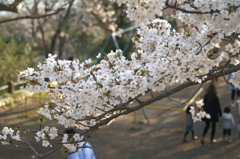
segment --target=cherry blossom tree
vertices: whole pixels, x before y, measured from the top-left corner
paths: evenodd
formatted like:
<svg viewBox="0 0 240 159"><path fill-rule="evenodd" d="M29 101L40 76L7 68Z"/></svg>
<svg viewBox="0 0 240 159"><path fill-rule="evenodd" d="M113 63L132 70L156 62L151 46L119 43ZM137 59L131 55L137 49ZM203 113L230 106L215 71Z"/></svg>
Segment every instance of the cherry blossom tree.
<svg viewBox="0 0 240 159"><path fill-rule="evenodd" d="M141 27L137 31L137 35L133 40L139 50L132 53L131 60L127 60L121 53L121 50L112 51L102 58L100 53L97 57L102 59L98 65L92 65L92 60L87 60L82 62L78 61L58 60L56 56L50 54L44 63L38 65L38 70L31 68L21 72L18 76L19 80L24 80L28 81L26 89L38 92L49 90L50 102L46 104L37 112L50 120L57 120L59 124L66 128L73 127L84 131L83 133L74 135L75 142L84 142L93 132L98 130L102 126L110 124L116 118L140 109L149 104L182 90L187 87L199 84L203 84L209 81L213 82L218 77L233 73L233 76L230 82L240 89L240 77L239 52L240 44L239 37L233 38L233 34L237 35L240 31L240 0L197 0L193 1L179 0L112 0L118 4L127 6L127 16ZM38 131L26 131L33 135L37 141L41 141L43 146L47 147L52 145L52 142L56 142L55 138L59 136L56 128L46 127ZM168 8L174 9L174 17L182 21L186 25L180 26L186 28L179 32L174 28L165 20L154 18L161 16L163 11ZM0 137L4 145L15 141L24 142L20 138L20 131L14 132L11 128L5 127L2 131ZM198 113L193 108L191 111L194 115L194 120L201 120L202 117L210 117L201 108L203 104L201 100L196 103L200 110ZM68 135L64 134L59 143L68 148L74 149L79 149L78 145L67 142ZM144 101L140 100L140 97L151 91L161 92L159 94ZM50 86L49 81L57 81L57 86ZM168 92L163 91L166 87L173 86ZM228 44L224 46L223 42ZM134 102L138 104L131 104Z"/></svg>

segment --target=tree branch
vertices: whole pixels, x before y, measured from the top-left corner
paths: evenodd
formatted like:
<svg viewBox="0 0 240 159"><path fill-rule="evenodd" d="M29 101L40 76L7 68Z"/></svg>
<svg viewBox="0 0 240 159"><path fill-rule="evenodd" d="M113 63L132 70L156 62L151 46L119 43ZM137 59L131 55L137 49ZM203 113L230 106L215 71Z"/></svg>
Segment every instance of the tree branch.
<svg viewBox="0 0 240 159"><path fill-rule="evenodd" d="M38 19L50 16L57 14L63 10L65 9L63 8L61 8L59 9L54 12L49 14L39 15L27 16L29 15L25 16L22 16L10 19L1 20L0 23L0 24L13 21L25 19Z"/></svg>
<svg viewBox="0 0 240 159"><path fill-rule="evenodd" d="M167 7L163 9L170 8L180 11L184 13L193 14L207 14L220 13L220 11L218 10L212 10L208 12L202 12L198 10L188 10L181 8L177 7L176 2L174 5L170 5L168 0L167 0L165 4L166 6Z"/></svg>
<svg viewBox="0 0 240 159"><path fill-rule="evenodd" d="M74 1L75 0L71 0L69 3L67 10L62 20L61 18L58 24L58 26L55 32L55 33L51 39L51 42L50 49L48 53L46 53L45 57L47 57L49 52L50 52L50 53L54 54L54 51L57 38L61 32L67 24L68 18L70 15L71 9L73 5ZM59 58L61 58L60 56Z"/></svg>
<svg viewBox="0 0 240 159"><path fill-rule="evenodd" d="M7 11L17 13L18 12L17 7L22 1L25 1L23 0L15 0L12 4L8 5L6 5L2 3L0 3L0 11Z"/></svg>
<svg viewBox="0 0 240 159"><path fill-rule="evenodd" d="M199 84L200 83L190 81L185 83L184 83L172 89L157 96L148 100L144 101L142 101L142 103L136 106L131 108L129 106L127 109L123 109L123 111L119 113L117 113L107 118L105 118L99 122L94 126L85 132L90 134L90 133L98 129L99 129L99 127L107 124L114 119L120 116L125 115L140 109L152 103L162 99L169 96L170 95L180 91L188 87ZM223 70L225 71L220 70L220 71L209 75L201 82L203 83L215 79L216 77L220 77L233 72L240 70L240 65L236 66L235 66L228 69ZM121 104L123 105L127 104L125 103ZM117 110L115 109L111 110L113 111ZM141 95L137 96L140 97ZM130 101L126 102L129 103L129 102Z"/></svg>
<svg viewBox="0 0 240 159"><path fill-rule="evenodd" d="M62 147L64 146L61 146L63 145L59 146L52 150L42 155L39 155L39 157L43 158L53 153L58 150Z"/></svg>

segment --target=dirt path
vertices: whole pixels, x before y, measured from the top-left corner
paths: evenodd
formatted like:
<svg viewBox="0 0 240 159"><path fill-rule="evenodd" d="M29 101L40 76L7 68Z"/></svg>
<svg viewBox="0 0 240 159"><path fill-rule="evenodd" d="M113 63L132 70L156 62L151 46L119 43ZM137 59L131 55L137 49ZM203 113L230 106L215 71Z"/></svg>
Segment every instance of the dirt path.
<svg viewBox="0 0 240 159"><path fill-rule="evenodd" d="M203 147L200 143L199 139L194 141L190 141L190 135L187 143L182 143L183 132L181 129L181 120L182 116L181 112L175 111L168 111L158 116L163 110L159 110L147 109L151 124L150 125L137 123L137 129L132 129L133 125L133 114L128 115L118 119L113 123L110 126L104 127L98 131L91 137L89 141L92 145L97 159L175 159L233 159L240 158L240 140L238 140L237 129L233 129L233 142L230 144L221 140L222 129L217 124L217 130L216 135L217 143L211 144L209 143L210 133L209 131L206 137L206 143ZM15 126L17 122L31 128L37 127L36 123L37 121L37 116L33 116L30 118L25 118L21 117L24 109L20 103L19 106L13 108L0 110L0 127L7 125ZM12 146L4 146L0 145L0 159L30 159L35 155L28 150L15 148ZM216 86L222 107L230 105L230 92L227 85L220 78ZM172 96L173 99L182 102L186 101L198 87L194 86ZM166 100L162 100L151 104L155 106L170 107L179 105L179 103L173 102ZM63 154L59 151L45 158L47 159L67 159L66 154ZM196 135L201 136L204 124L201 122L196 122ZM145 119L140 109L137 113L137 121L141 121ZM236 118L236 109L231 110ZM53 125L54 121L50 121L48 124ZM33 110L35 108L29 108Z"/></svg>

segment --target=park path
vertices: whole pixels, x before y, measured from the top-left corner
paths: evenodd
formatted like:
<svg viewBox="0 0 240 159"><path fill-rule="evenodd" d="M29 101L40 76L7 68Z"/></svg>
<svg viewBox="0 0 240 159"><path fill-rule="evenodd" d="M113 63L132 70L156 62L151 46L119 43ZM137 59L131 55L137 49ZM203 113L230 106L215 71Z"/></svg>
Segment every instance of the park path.
<svg viewBox="0 0 240 159"><path fill-rule="evenodd" d="M187 159L233 159L240 158L240 142L238 139L237 129L233 130L233 143L228 143L221 140L222 131L218 123L216 135L217 143L211 144L209 143L210 133L208 132L206 139L206 144L202 146L199 140L191 141L189 136L188 143L182 143L183 132L181 128L182 113L178 111L167 111L162 114L160 113L164 110L148 109L147 110L151 125L142 124L144 117L141 110L137 111L137 124L135 128L133 128L133 114L126 115L118 119L110 125L103 127L92 136L88 141L91 143L97 159ZM33 115L31 118L22 118L23 108L20 102L17 106L0 110L0 127L7 125L11 125L13 126L19 123L30 128L36 127L37 117ZM33 153L27 150L15 148L12 146L4 146L0 145L0 159L30 159L35 157ZM221 77L216 84L218 93L222 107L230 105L230 92L227 84L224 83ZM195 92L198 86L193 86L171 96L173 100L180 102L184 102L190 98L193 92ZM179 103L164 99L151 104L152 105L162 107L171 107L178 106ZM63 154L59 151L45 158L47 159L67 159L66 154ZM196 135L201 136L202 131L204 124L203 122L196 122ZM32 109L30 106L30 115L35 109L32 105ZM232 110L232 112L236 118L236 108ZM54 125L54 121L49 121L47 124ZM63 132L63 127L59 129ZM41 151L45 151L41 147ZM29 104L34 105L34 102Z"/></svg>

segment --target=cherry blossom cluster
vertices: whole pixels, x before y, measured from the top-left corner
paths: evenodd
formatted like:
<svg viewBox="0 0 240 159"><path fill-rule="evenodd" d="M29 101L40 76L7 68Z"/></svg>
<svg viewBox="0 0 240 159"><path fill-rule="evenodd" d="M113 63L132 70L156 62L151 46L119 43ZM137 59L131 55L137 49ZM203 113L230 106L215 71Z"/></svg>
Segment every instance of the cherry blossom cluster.
<svg viewBox="0 0 240 159"><path fill-rule="evenodd" d="M111 1L115 1L120 5L124 3L128 4L127 5L127 15L131 21L132 20L136 21L138 24L142 22L148 22L154 19L155 19L155 15L157 15L161 16L162 14L162 10L165 6L165 4L163 0L113 0Z"/></svg>
<svg viewBox="0 0 240 159"><path fill-rule="evenodd" d="M182 5L183 8L190 11L199 11L202 13L206 13L211 12L211 14L192 14L186 13L179 11L176 12L176 16L175 17L182 21L190 26L191 25L196 26L200 31L202 30L206 30L213 31L216 33L220 34L224 34L228 36L232 34L234 32L239 33L240 31L240 27L239 23L238 23L240 19L239 14L240 16L240 1L238 0L223 0L219 1L211 0L198 0L193 2L194 8L190 5Z"/></svg>
<svg viewBox="0 0 240 159"><path fill-rule="evenodd" d="M55 142L59 140L55 138L59 136L58 131L59 130L55 127L52 127L50 128L47 126L46 126L41 130L36 132L35 135L34 135L37 142L42 141L42 146L44 147L48 147L48 146L52 147L52 144L50 143ZM83 136L77 133L73 134L71 134L71 137L67 134L63 134L63 137L61 142L66 148L74 150L74 151L81 148L77 143L85 142L84 141ZM20 130L18 130L15 134L14 131L12 128L4 127L0 132L0 140L3 145L7 145L11 142L12 143L14 143L14 141L21 141L20 136ZM73 138L73 140L71 142L68 138ZM55 141L53 140L56 139Z"/></svg>
<svg viewBox="0 0 240 159"><path fill-rule="evenodd" d="M210 32L200 32L195 28L191 28L191 33L183 31L180 33L171 28L170 24L165 20L155 19L150 24L142 25L138 31L139 37L135 38L134 41L138 47L144 51L144 54L141 54L141 60L147 60L148 63L153 63L157 68L160 64L164 70L162 73L166 75L170 74L176 76L171 76L173 82L185 82L187 78L193 81L200 81L199 75L200 76L208 73L214 66L218 66L221 61L229 59L228 55L224 52L219 52L218 58L213 59L209 53L212 49L218 45L222 36L219 34L212 36L214 34Z"/></svg>
<svg viewBox="0 0 240 159"><path fill-rule="evenodd" d="M225 50L229 55L229 56L231 59L231 64L236 65L238 65L240 63L239 59L240 60L239 52L240 48L240 42L239 40L235 40L235 42L233 44L229 43L225 46Z"/></svg>
<svg viewBox="0 0 240 159"><path fill-rule="evenodd" d="M37 132L35 138L37 142L41 140L42 140L42 146L47 147L49 146L52 147L52 144L51 146L50 141L57 137L58 135L58 129L54 127L49 128L47 125L46 127L42 129L43 130Z"/></svg>
<svg viewBox="0 0 240 159"><path fill-rule="evenodd" d="M204 106L203 99L199 99L201 100L195 101L195 102L197 106L197 108L196 108L192 106L190 106L191 110L190 108L190 114L191 112L192 116L194 122L199 121L203 120L202 119L202 118L206 118L210 119L210 114L207 114L202 108L203 104Z"/></svg>
<svg viewBox="0 0 240 159"><path fill-rule="evenodd" d="M120 5L124 3L128 5L128 16L133 20L142 25L138 32L140 37L135 38L135 42L139 48L149 54L154 54L156 51L161 53L163 57L169 56L168 61L177 63L176 66L182 62L175 58L171 59L171 55L175 55L180 58L184 57L185 62L186 61L190 60L190 63L186 62L187 66L177 74L183 71L188 70L189 68L193 69L186 73L193 77L189 79L194 80L196 74L192 75L192 70L197 71L203 74L209 71L214 65L215 62L217 67L223 59L227 60L231 59L230 63L234 65L239 65L239 41L235 39L234 46L229 43L225 50L220 50L216 53L219 54L223 57L213 61L207 59L217 57L211 54L212 50L216 50L220 48L220 44L225 36L229 36L233 33L239 33L240 29L239 20L240 22L240 0L230 0L232 1L224 0L219 1L211 0L197 0L192 3L182 0L167 0L161 1L157 0L142 0L138 1L130 0L127 1L123 0L112 0L117 2ZM182 33L176 33L167 22L161 22L154 20L156 15L160 15L163 13L157 14L157 12L162 12L162 9L167 7L175 9L174 17L180 20L189 26ZM192 67L191 62L197 65ZM199 69L200 66L206 69ZM185 79L190 77L184 77ZM168 67L172 68L171 65Z"/></svg>
<svg viewBox="0 0 240 159"><path fill-rule="evenodd" d="M46 126L42 129L42 130L37 132L35 136L35 138L37 142L42 141L42 146L47 147L49 146L52 147L51 142L55 142L52 140L59 136L58 133L58 129L55 127L48 128L50 127ZM69 134L63 134L62 140L61 142L66 148L71 149L75 151L75 150L79 149L79 146L75 143L84 142L83 138L84 137L77 133L71 135L72 137L69 136ZM74 139L70 144L69 138L73 138Z"/></svg>
<svg viewBox="0 0 240 159"><path fill-rule="evenodd" d="M240 81L239 83L240 79L240 75L239 77L240 73L240 71L239 71L232 73L231 79L228 81L236 87L236 88L240 88Z"/></svg>
<svg viewBox="0 0 240 159"><path fill-rule="evenodd" d="M191 24L196 25L196 22L200 27L203 23L204 25L202 26L209 25L214 28L212 29L222 30L226 29L230 31L229 34L233 31L239 32L239 26L238 22L239 16L239 12L240 0L218 0L220 1L212 0L196 0L191 3L185 0L126 0L111 0L116 2L120 5L125 3L128 7L127 14L130 19L136 21L138 24L142 22L146 23L155 19L155 15L161 16L164 9L167 8L172 8L180 11L176 11L176 17L183 21L185 23L191 25ZM209 12L211 14L205 14ZM224 23L225 20L228 23ZM232 24L234 25L227 25Z"/></svg>
<svg viewBox="0 0 240 159"><path fill-rule="evenodd" d="M125 57L121 55L119 51L112 52L107 55L107 60L102 60L98 66L100 69L93 67L89 68L88 65L90 61L86 61L82 63L78 61L54 60L56 56L49 55L49 57L44 64L38 64L40 71L24 71L19 74L19 79L24 79L30 81L26 87L26 89L33 91L38 91L46 88L47 82L43 79L47 78L51 81L57 81L59 86L52 88L48 88L46 89L51 89L49 94L51 98L51 102L44 105L38 112L51 120L53 118L58 120L60 124L64 125L66 128L76 126L80 129L87 129L96 124L99 115L115 107L119 104L127 101L131 98L135 98L139 94L144 94L150 88L157 88L163 91L165 87L163 83L158 81L160 77L159 77L153 73L154 69L150 65L139 60L128 61Z"/></svg>
<svg viewBox="0 0 240 159"><path fill-rule="evenodd" d="M22 140L20 138L20 133L21 132L17 131L14 136L14 130L12 128L4 127L0 132L0 140L3 145L7 145L13 140L18 141Z"/></svg>
<svg viewBox="0 0 240 159"><path fill-rule="evenodd" d="M63 145L67 148L72 150L75 151L79 149L80 149L82 148L78 145L82 145L80 144L85 141L83 141L83 136L80 136L80 135L76 133L72 136L73 140L72 142L76 143L74 144L69 143L69 138L70 138L68 134L62 134L64 135L62 141Z"/></svg>

